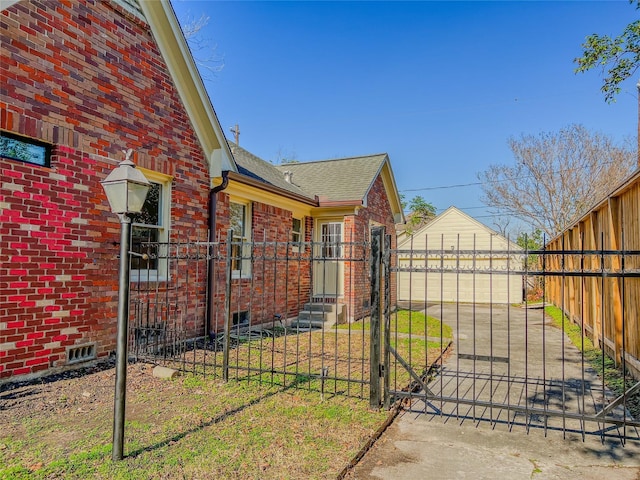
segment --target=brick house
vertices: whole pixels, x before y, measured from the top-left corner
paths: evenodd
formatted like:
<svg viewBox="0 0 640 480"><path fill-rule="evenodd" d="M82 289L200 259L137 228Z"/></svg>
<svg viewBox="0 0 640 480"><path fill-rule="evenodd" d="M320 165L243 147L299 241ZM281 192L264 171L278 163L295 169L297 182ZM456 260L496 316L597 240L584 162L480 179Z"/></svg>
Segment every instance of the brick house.
<svg viewBox="0 0 640 480"><path fill-rule="evenodd" d="M143 214L133 218L133 245L143 242L226 242L229 228L234 227L234 239L243 242L284 242L286 256L297 256L298 261L281 260L277 270L238 259L233 262L231 310L238 321L250 309L256 321L269 320L276 312L294 316L312 297L348 299L350 318L360 318L367 310L365 265L348 265L348 261L324 262L320 272L304 242L365 241L372 225L384 225L390 233L403 216L387 154L276 167L227 142L168 1L104 0L63 2L3 1L1 6L0 101L0 383L74 367L109 356L115 348L119 222L111 212L100 183L124 156L123 150L134 149L133 161L153 184ZM132 259L132 292L143 288L158 297L165 291L179 292L188 284L188 293L180 301L180 316L190 336L221 326L227 283L223 269L210 267L206 276L198 265L182 279L161 259Z"/></svg>
<svg viewBox="0 0 640 480"><path fill-rule="evenodd" d="M297 315L307 302L344 304L345 320L360 319L369 312L369 267L360 261L365 254L364 243L370 240L371 227L383 225L388 233L395 232L395 224L403 221L401 205L388 155L384 154L280 165L273 165L232 143L231 148L238 171L228 173L224 190L218 192L217 239L226 239L226 230L233 225L235 241L245 241L252 252L243 252L247 260L238 263L234 270L237 296L232 301L236 315L251 313L259 322L270 320L274 314L283 314L290 318ZM279 242L281 265L263 266L260 261L248 261L262 255L263 242ZM273 292L266 299L252 305L252 293L257 289ZM215 312L221 312L223 298L219 295L214 311L213 329L223 321ZM224 283L220 272L217 284ZM395 247L395 234L391 240Z"/></svg>
<svg viewBox="0 0 640 480"><path fill-rule="evenodd" d="M99 183L123 158L123 149L134 149L134 162L153 183L155 217L136 229L139 234L149 234L162 241L206 238L211 177L219 174L223 165L233 169L233 159L191 57L169 2L87 1L63 2L3 1L1 9L0 96L2 144L0 163L0 378L34 376L84 360L107 357L115 348L119 227ZM204 284L196 287L204 294Z"/></svg>

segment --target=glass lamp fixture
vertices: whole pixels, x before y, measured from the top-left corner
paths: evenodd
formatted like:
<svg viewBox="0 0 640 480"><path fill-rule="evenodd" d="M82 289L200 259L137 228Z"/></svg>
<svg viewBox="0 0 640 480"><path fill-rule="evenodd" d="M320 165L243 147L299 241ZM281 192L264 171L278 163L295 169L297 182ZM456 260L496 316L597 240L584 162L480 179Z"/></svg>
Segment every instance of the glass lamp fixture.
<svg viewBox="0 0 640 480"><path fill-rule="evenodd" d="M151 184L141 171L136 168L134 163L127 158L119 163L118 167L113 170L101 183L110 205L112 212L118 214L137 213L141 211Z"/></svg>

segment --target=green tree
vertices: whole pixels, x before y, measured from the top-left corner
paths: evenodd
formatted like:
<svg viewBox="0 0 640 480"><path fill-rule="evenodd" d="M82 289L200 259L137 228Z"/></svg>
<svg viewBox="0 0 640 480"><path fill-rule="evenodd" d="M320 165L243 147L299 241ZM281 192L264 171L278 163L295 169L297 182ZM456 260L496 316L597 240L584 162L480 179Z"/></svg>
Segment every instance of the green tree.
<svg viewBox="0 0 640 480"><path fill-rule="evenodd" d="M528 250L541 250L544 244L543 241L543 233L540 229L536 229L531 232L524 232L519 234L517 238L516 243L522 248Z"/></svg>
<svg viewBox="0 0 640 480"><path fill-rule="evenodd" d="M428 202L421 196L416 196L410 200L408 204L409 213L407 216L407 223L405 231L408 235L412 235L414 231L418 230L430 220L436 216L436 209L432 204ZM405 206L404 197L402 194L401 199L403 206Z"/></svg>
<svg viewBox="0 0 640 480"><path fill-rule="evenodd" d="M620 84L633 75L640 65L640 19L628 24L619 36L613 37L606 35L592 34L587 36L585 41L582 45L583 55L573 60L578 65L574 71L582 73L597 67L601 67L604 77L601 89L605 96L605 100L610 103L615 101L615 96L621 91ZM640 9L640 0L630 0L630 4L636 3L636 10Z"/></svg>

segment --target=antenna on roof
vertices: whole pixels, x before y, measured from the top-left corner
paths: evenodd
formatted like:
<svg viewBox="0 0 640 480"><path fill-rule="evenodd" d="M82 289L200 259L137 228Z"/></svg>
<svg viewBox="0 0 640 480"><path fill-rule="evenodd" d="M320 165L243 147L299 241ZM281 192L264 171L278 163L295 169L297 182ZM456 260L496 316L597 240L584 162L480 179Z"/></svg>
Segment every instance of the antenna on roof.
<svg viewBox="0 0 640 480"><path fill-rule="evenodd" d="M235 126L230 129L230 131L234 134L235 142L238 146L239 145L239 141L240 131L239 126L237 123Z"/></svg>

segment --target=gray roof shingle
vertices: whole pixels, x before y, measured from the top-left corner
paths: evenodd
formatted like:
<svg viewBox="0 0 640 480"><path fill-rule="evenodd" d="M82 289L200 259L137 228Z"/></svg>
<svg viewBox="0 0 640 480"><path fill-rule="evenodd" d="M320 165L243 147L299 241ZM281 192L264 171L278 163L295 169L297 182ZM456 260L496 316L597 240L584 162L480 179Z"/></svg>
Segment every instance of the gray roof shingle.
<svg viewBox="0 0 640 480"><path fill-rule="evenodd" d="M321 201L338 201L363 200L380 172L387 157L386 153L372 155L310 162L294 163L276 166L276 169L283 172L288 171L292 172L292 182L307 192L317 195Z"/></svg>
<svg viewBox="0 0 640 480"><path fill-rule="evenodd" d="M314 195L310 194L299 187L286 181L284 177L284 173L275 168L275 166L263 160L244 149L233 142L228 142L238 168L238 173L253 179L308 198L313 199Z"/></svg>
<svg viewBox="0 0 640 480"><path fill-rule="evenodd" d="M245 176L305 197L313 199L317 196L321 202L362 201L365 197L387 158L387 154L382 154L309 162L291 163L280 165L274 165L261 159L234 143L228 142L238 167L238 173ZM291 182L285 181L285 172L291 172Z"/></svg>

